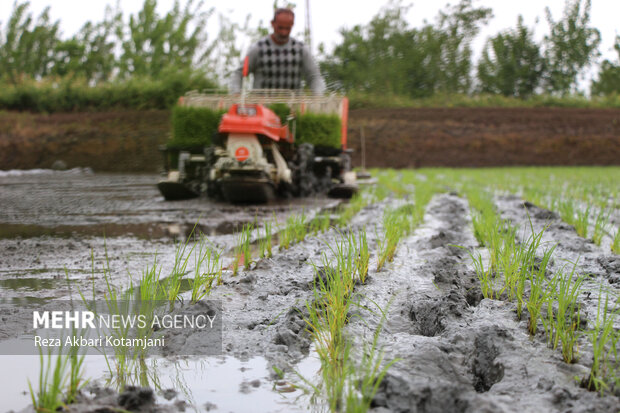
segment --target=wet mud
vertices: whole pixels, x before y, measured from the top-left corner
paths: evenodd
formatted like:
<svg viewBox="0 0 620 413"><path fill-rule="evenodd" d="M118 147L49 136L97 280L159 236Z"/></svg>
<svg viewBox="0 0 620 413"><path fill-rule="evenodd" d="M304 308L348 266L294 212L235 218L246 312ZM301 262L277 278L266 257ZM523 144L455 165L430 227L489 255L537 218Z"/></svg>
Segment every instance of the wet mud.
<svg viewBox="0 0 620 413"><path fill-rule="evenodd" d="M584 342L580 344L580 360L573 364L564 364L559 353L549 349L541 336L528 337L526 317L517 320L515 303L486 299L480 294L475 273L468 265L467 252L453 245L469 248L478 246L473 236L466 202L454 194L445 194L435 198L429 206L424 224L400 247L389 273L378 273L360 293L368 299L379 303L388 309L381 339L387 360L399 359L387 373L373 402L373 412L504 412L577 411L616 412L619 399L613 396L601 397L580 387L578 378L586 377L591 361L591 351ZM512 198L512 203L500 199L497 204L506 217L511 216L515 225L524 225L528 220L521 201ZM373 324L366 321L348 325L352 335L357 338L370 334L373 328L378 328L378 320ZM551 231L548 235L550 240L573 246L581 243L574 230L563 235ZM587 293L579 298L591 304L584 312L592 321L592 304L596 305L595 296ZM600 264L587 265L588 272L598 269L602 282L610 275ZM547 224L554 217L546 213L534 226ZM589 247L590 254L604 257L603 252ZM556 217L553 225L562 226Z"/></svg>
<svg viewBox="0 0 620 413"><path fill-rule="evenodd" d="M313 300L312 286L321 273L322 257L334 254L325 246L345 233L366 228L371 255L367 284L356 286L356 307L345 330L357 355L377 330L385 361L396 360L384 378L371 404L372 412L617 412L620 400L612 395L602 397L581 387L576 379L586 377L591 361L591 350L583 338L577 363L566 364L541 335L529 338L526 317L517 320L514 302L484 299L466 249L480 247L472 233L468 203L458 193L443 193L432 198L421 226L400 242L394 261L377 271L377 238L383 229L383 211L409 201L391 198L367 206L344 228L310 236L286 249L276 249L273 257L258 260L234 277L227 273L209 297L222 303L222 356L181 358L173 354L195 351L202 341L186 331L171 335L164 357L155 371L162 379L161 385L112 390L96 376L72 411L104 411L111 408L141 411L293 411L326 410L322 404L313 404L299 385L301 375L312 382L321 372L306 325L306 303ZM311 214L335 208L332 200L321 198L289 201L261 206L232 206L204 200L165 203L154 188L155 175L103 175L83 171L0 177L0 228L5 228L0 240L0 290L3 300L27 300L43 306L48 298L67 298L76 287L95 285L95 294L103 294L102 267L108 265L114 283L127 286L131 275L138 277L156 258L164 270L173 264L176 245L195 225L223 250L233 248L236 231L245 223L275 218L281 221L291 214ZM578 261L579 273L589 274L586 292L579 297L586 322L594 320L599 287L618 289L618 257L605 252L588 241L580 238L554 214L514 197L498 197L495 204L503 217L523 229L518 236L527 237L530 219L534 230L547 226L545 241L558 244L551 271L556 271L567 261ZM12 337L19 329L19 322L0 325L0 341ZM165 381L184 365L185 386ZM47 228L45 233L16 231L19 225ZM24 397L2 410L25 408L30 401ZM93 228L102 229L114 225L120 233L92 234ZM143 231L139 228L177 227L173 232ZM212 381L226 383L225 389ZM25 379L21 391L28 388Z"/></svg>

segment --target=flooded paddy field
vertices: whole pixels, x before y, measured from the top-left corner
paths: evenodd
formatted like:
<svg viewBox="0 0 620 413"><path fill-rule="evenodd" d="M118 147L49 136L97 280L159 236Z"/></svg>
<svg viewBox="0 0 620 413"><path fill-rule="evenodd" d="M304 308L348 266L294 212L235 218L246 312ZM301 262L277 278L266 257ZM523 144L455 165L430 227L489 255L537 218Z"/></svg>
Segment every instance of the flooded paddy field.
<svg viewBox="0 0 620 413"><path fill-rule="evenodd" d="M278 201L267 205L230 205L202 199L166 203L156 190L157 175L98 174L78 169L64 172L36 171L0 173L0 293L4 324L0 325L0 346L23 335L32 319L30 307L44 308L57 300L79 299L78 290L101 299L110 292L109 283L124 291L141 282L149 268L160 268L162 279L175 272L180 246L201 244L191 234L203 234L210 248L221 252L221 282L212 285L207 298L221 303L221 351L216 355L200 355L203 337L190 331L171 333L163 354L146 358L135 375L128 375L121 385L113 361L111 370L102 356L85 356L82 375L89 380L67 410L81 412L120 409L136 411L339 411L359 403L360 411L391 412L617 412L620 401L613 376L607 378L606 392L589 391L583 384L592 369L594 349L587 332L596 324L600 295L609 296L611 313L617 304L620 282L620 257L609 250L615 233L609 229L600 246L579 235L554 212L526 202L516 195L497 193L491 198L498 216L516 226L516 244L525 245L532 234L542 233L541 248L536 251L536 269L546 248L556 246L544 277L548 284L567 267L584 276L578 296L576 358L566 363L560 348L549 345L545 321L540 318L538 332L528 334L529 310L517 317L518 300L497 284L498 295L486 297L472 259L477 251L487 267L492 255L474 232L472 209L465 190L449 178L420 174L410 181L394 173L383 182L400 187L382 194L375 188L361 194L359 206L343 219L358 200L345 203L322 197ZM37 388L41 363L37 355L1 355L1 410L32 411L28 380ZM328 314L329 278L363 256L362 236L367 249L366 276L359 274L345 293L342 330L330 330L320 314ZM286 229L301 215L310 223L324 218L328 224L319 231L309 224L305 234L284 247ZM182 307L187 314L200 313L202 307L189 305L191 284L181 283L175 311ZM236 260L240 236L250 223L257 229L248 232L249 258L247 262ZM273 256L261 258L266 223L272 227ZM394 227L398 235L391 258L384 259ZM186 281L195 276L193 255L181 277ZM347 343L334 360L325 349L339 348L339 341ZM433 189L424 200L419 194L432 183ZM618 208L612 206L612 229ZM381 374L365 373L374 365ZM532 294L527 281L524 296ZM551 319L558 310L551 305Z"/></svg>

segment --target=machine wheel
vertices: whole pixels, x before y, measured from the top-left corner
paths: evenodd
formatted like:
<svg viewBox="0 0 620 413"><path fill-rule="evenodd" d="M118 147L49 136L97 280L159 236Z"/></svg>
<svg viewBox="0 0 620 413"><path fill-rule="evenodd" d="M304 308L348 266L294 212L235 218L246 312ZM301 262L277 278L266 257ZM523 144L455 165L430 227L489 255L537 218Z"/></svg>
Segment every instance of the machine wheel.
<svg viewBox="0 0 620 413"><path fill-rule="evenodd" d="M292 166L291 167L293 174L294 195L302 197L309 196L316 192L318 184L318 181L314 173L314 145L307 143L305 143L298 146Z"/></svg>

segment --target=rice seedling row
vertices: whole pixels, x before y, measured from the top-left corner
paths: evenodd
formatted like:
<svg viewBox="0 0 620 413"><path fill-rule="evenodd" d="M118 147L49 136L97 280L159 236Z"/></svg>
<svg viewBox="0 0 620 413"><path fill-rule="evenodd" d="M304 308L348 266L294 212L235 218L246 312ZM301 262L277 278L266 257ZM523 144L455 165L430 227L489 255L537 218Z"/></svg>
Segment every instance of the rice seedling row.
<svg viewBox="0 0 620 413"><path fill-rule="evenodd" d="M520 410L561 411L580 405L603 412L617 406L613 393L617 391L618 300L612 251L603 252L549 212L530 204L523 208L524 193L511 188L517 196L507 196L502 181L511 178L469 171L424 170L416 171L378 171L380 185L342 208L343 214L296 214L289 222L264 219L214 245L195 239L171 253L169 249L148 256L150 263L132 285L120 285L110 272L110 289L106 293L111 303L127 294L164 298L173 312L207 297L223 301L223 354L237 358L263 357L273 373L246 387L252 392L281 390L283 402L297 398L331 411L364 411L370 407L404 411L418 405L434 411L449 411L451 406L500 412L507 401ZM611 223L616 213L612 203L595 203L594 196L606 196L601 187L589 198L589 192L576 193L572 207L575 219L581 219L590 237L595 238L598 215L603 247L611 240L606 215ZM137 365L135 374L124 382L158 387L158 377L142 358L127 354L121 371ZM76 391L86 381L77 361L72 374L67 364L61 399ZM196 337L179 335L171 337L172 352ZM282 231L287 231L288 248L281 242ZM301 393L305 387L321 402ZM585 204L590 213L577 214ZM571 394L566 399L549 394Z"/></svg>

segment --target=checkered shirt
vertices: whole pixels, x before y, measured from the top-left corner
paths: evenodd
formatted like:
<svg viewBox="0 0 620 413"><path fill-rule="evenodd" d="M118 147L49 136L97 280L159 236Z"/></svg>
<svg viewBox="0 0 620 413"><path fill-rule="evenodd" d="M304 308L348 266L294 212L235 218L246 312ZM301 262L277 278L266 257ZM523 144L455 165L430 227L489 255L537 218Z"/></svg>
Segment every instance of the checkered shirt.
<svg viewBox="0 0 620 413"><path fill-rule="evenodd" d="M304 44L292 38L284 45L277 45L268 37L259 41L256 46L258 58L255 63L256 67L255 74L254 87L262 89L300 89L302 77L302 61L304 50Z"/></svg>
<svg viewBox="0 0 620 413"><path fill-rule="evenodd" d="M324 93L325 85L318 68L307 47L300 41L291 37L286 44L280 45L274 42L270 36L265 36L253 45L248 52L249 62L249 72L254 74L253 89L303 89L302 80L306 80L314 93L320 94ZM233 93L241 90L241 67L233 75L231 86Z"/></svg>

